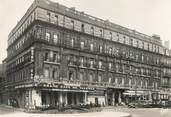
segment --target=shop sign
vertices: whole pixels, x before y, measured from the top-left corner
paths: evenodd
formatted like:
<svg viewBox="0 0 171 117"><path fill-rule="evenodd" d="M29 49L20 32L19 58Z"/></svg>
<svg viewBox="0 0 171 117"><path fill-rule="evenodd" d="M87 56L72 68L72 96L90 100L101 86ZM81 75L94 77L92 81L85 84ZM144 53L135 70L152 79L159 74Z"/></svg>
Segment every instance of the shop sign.
<svg viewBox="0 0 171 117"><path fill-rule="evenodd" d="M93 92L88 92L88 95L93 95L100 96L104 96L105 92L104 94L104 91L95 91Z"/></svg>

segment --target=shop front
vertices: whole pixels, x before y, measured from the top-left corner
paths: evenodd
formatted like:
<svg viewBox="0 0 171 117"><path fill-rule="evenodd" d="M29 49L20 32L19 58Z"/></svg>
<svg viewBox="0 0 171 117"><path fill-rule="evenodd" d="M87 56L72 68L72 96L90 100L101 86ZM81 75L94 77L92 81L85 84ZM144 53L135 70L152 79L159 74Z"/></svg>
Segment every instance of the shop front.
<svg viewBox="0 0 171 117"><path fill-rule="evenodd" d="M132 102L136 102L144 100L150 100L151 95L149 91L145 91L137 90L139 91L132 90L128 90L123 93L123 94L125 98L125 103L127 104Z"/></svg>
<svg viewBox="0 0 171 117"><path fill-rule="evenodd" d="M87 104L91 104L96 105L105 106L106 104L106 100L105 91L103 90L97 90L93 92L88 92L88 97Z"/></svg>

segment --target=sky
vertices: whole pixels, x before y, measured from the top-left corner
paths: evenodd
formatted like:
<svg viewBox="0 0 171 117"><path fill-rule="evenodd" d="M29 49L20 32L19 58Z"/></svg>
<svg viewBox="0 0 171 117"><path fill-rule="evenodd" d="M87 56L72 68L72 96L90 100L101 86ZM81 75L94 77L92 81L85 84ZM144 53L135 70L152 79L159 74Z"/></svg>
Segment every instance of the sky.
<svg viewBox="0 0 171 117"><path fill-rule="evenodd" d="M166 40L171 40L171 0L52 0L64 5L68 7L74 7L77 9L75 10L83 11L86 13L91 15L102 19L111 21L112 22L128 28L133 29L140 32L151 36L151 35L155 34L160 35L160 36L163 41ZM0 63L6 58L7 54L6 50L7 48L7 43L8 35L12 29L17 23L25 13L34 0L0 0ZM171 48L171 43L170 46Z"/></svg>

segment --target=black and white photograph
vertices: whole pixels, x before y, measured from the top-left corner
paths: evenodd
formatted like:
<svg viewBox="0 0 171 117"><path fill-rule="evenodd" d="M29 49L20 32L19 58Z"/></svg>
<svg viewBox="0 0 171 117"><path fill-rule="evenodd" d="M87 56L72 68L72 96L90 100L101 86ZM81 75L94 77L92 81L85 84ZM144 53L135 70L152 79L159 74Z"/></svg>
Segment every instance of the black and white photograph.
<svg viewBox="0 0 171 117"><path fill-rule="evenodd" d="M171 23L171 0L0 0L0 117L171 117Z"/></svg>

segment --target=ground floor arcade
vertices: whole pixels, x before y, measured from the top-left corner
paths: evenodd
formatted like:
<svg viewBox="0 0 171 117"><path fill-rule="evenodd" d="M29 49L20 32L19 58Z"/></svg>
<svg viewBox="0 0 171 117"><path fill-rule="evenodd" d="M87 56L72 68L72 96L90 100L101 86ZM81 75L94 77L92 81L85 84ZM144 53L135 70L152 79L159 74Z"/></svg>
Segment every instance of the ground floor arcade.
<svg viewBox="0 0 171 117"><path fill-rule="evenodd" d="M8 91L6 92L2 95L3 99L3 102L9 105L10 105L15 102L19 107L24 108L31 108L33 109L37 107L61 106L72 105L82 105L91 104L105 106L113 106L118 105L122 103L128 104L128 103L139 100L153 100L156 93L148 92L150 93L146 93L140 94L143 92L141 91L136 91L136 94L133 94L133 91L131 91L123 89L119 89L107 88L108 89L100 88L95 88L92 90L68 89L64 89L46 88L24 88L20 89L16 89L12 91Z"/></svg>

